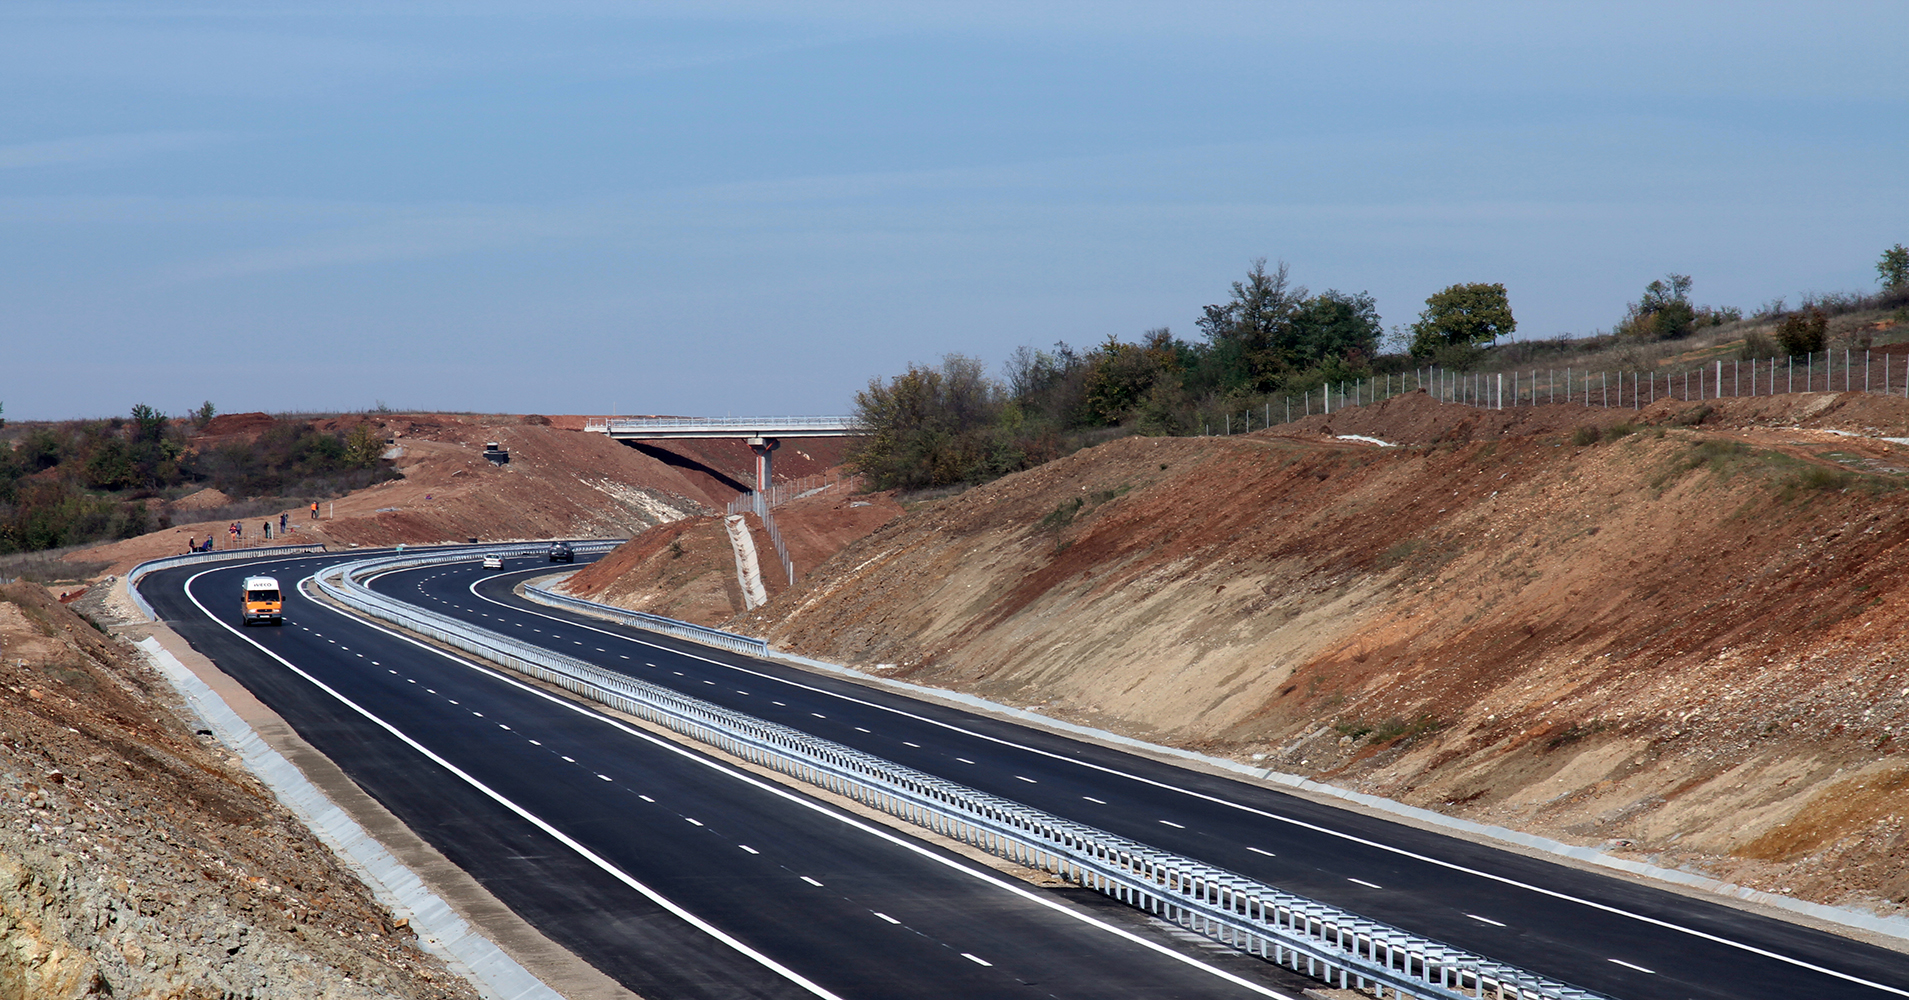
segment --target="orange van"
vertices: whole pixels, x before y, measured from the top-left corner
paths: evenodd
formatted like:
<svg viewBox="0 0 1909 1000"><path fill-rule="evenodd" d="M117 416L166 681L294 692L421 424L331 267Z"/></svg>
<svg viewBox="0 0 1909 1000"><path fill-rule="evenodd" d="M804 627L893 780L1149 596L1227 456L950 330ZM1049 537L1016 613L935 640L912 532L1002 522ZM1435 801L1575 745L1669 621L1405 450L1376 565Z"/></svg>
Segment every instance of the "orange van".
<svg viewBox="0 0 1909 1000"><path fill-rule="evenodd" d="M283 625L283 607L281 590L275 577L253 576L244 578L242 585L242 620L245 625L261 622Z"/></svg>

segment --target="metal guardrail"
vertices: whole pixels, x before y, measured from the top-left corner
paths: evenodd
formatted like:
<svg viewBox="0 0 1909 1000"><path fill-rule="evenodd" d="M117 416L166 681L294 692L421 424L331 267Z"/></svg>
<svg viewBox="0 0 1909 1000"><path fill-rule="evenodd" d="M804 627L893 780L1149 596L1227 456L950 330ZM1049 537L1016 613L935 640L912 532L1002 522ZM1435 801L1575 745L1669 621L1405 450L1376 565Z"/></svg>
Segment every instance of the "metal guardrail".
<svg viewBox="0 0 1909 1000"><path fill-rule="evenodd" d="M534 601L596 615L604 615L630 625L754 656L767 656L768 647L767 641L710 628L693 623L637 611L633 611L558 593L542 585L528 584L524 588Z"/></svg>
<svg viewBox="0 0 1909 1000"><path fill-rule="evenodd" d="M650 721L753 763L779 771L1003 858L1054 873L1226 944L1344 988L1366 989L1378 996L1457 1000L1605 1000L1601 995L1552 980L1193 861L790 728L728 709L389 598L360 583L359 577L469 557L467 553L387 557L327 569L317 577L322 591L353 608Z"/></svg>
<svg viewBox="0 0 1909 1000"><path fill-rule="evenodd" d="M604 433L628 433L649 430L670 431L679 434L701 430L737 433L748 431L782 432L801 431L830 431L847 434L856 432L860 426L856 418L848 416L773 416L769 417L654 417L632 418L590 418L586 420L585 431Z"/></svg>
<svg viewBox="0 0 1909 1000"><path fill-rule="evenodd" d="M157 614L138 591L137 585L140 578L152 572L179 566L204 563L266 558L299 553L321 553L327 551L324 543L299 543L286 545L220 550L202 553L184 554L145 561L136 565L125 574L127 590L132 601L149 620L158 620Z"/></svg>

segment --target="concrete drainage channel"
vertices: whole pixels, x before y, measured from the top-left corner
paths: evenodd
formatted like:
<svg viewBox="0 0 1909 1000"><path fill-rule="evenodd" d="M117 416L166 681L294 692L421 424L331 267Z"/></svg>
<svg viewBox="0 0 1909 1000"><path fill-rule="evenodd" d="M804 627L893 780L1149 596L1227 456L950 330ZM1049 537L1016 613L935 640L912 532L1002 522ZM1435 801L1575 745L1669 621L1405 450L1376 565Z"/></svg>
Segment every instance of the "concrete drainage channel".
<svg viewBox="0 0 1909 1000"><path fill-rule="evenodd" d="M360 579L392 571L470 560L468 550L365 560L328 569L316 579L325 594L352 608L652 722L746 760L795 777L989 853L1091 888L1208 937L1342 988L1368 989L1381 998L1606 1000L1601 996L1187 859L918 771L806 733L730 710L391 599L366 587ZM760 641L584 602L596 613L612 612L645 629L668 623L662 631L749 653L763 649Z"/></svg>

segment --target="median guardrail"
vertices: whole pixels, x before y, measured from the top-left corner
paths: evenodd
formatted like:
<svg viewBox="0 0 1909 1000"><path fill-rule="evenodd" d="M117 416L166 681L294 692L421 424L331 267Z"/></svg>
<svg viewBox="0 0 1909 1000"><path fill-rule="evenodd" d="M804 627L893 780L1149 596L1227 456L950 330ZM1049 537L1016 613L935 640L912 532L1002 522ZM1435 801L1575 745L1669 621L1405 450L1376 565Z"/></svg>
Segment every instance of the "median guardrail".
<svg viewBox="0 0 1909 1000"><path fill-rule="evenodd" d="M1126 902L1211 938L1342 988L1369 990L1376 996L1451 1000L1607 1000L1599 995L1164 851L769 721L751 716L408 604L370 589L361 579L397 570L469 559L467 551L378 558L326 569L316 579L323 593L354 609L626 712L761 766L768 767L1019 864L1043 870Z"/></svg>
<svg viewBox="0 0 1909 1000"><path fill-rule="evenodd" d="M767 641L656 615L624 609L559 593L541 584L526 584L524 589L532 600L549 605L607 617L625 624L755 656L768 656Z"/></svg>

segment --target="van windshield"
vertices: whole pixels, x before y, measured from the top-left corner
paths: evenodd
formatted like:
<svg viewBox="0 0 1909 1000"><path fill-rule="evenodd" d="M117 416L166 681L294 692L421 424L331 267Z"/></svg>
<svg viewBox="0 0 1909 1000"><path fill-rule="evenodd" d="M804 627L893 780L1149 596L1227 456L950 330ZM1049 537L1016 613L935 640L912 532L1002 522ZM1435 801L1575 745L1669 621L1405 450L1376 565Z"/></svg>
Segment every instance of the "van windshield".
<svg viewBox="0 0 1909 1000"><path fill-rule="evenodd" d="M279 602L281 598L280 592L276 590L247 590L246 595L247 602Z"/></svg>

